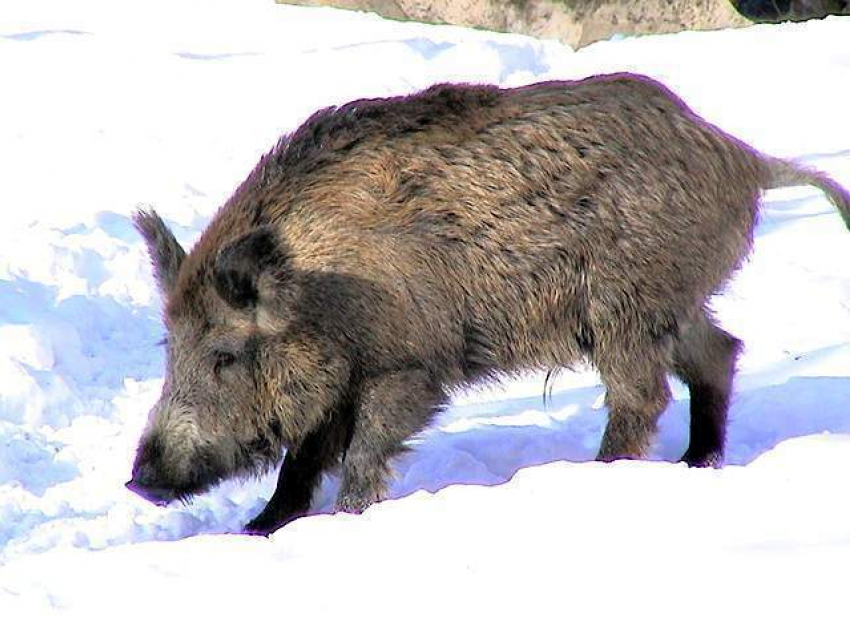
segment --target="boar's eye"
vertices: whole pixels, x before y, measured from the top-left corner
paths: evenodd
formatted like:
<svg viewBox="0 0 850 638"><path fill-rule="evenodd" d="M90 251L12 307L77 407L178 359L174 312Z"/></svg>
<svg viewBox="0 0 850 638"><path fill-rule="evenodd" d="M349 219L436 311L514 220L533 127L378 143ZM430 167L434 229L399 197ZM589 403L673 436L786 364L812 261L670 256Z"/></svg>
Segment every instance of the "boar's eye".
<svg viewBox="0 0 850 638"><path fill-rule="evenodd" d="M229 352L220 351L215 353L214 372L217 376L221 371L233 365L237 359L235 355Z"/></svg>

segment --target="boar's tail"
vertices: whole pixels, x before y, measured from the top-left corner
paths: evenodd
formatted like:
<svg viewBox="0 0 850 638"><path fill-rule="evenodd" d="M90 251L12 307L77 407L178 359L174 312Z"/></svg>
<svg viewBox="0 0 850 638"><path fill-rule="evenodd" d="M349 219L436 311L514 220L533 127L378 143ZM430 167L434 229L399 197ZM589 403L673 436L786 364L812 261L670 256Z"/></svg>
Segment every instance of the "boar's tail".
<svg viewBox="0 0 850 638"><path fill-rule="evenodd" d="M816 170L800 166L791 161L772 158L767 158L768 177L766 189L805 185L812 186L821 190L838 210L846 225L850 230L850 192L829 176Z"/></svg>

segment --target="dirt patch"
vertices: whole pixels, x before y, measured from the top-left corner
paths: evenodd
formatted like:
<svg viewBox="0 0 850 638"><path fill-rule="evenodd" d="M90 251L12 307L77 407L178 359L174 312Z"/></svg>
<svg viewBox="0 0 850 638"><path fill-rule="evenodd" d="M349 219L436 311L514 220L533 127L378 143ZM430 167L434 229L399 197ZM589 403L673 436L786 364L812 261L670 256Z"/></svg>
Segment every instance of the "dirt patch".
<svg viewBox="0 0 850 638"><path fill-rule="evenodd" d="M316 6L332 6L345 9L374 12L389 18L477 27L499 31L521 33L538 37L558 39L576 48L618 34L628 35L677 32L683 30L703 30L744 26L751 23L739 14L728 0L277 0L285 3Z"/></svg>

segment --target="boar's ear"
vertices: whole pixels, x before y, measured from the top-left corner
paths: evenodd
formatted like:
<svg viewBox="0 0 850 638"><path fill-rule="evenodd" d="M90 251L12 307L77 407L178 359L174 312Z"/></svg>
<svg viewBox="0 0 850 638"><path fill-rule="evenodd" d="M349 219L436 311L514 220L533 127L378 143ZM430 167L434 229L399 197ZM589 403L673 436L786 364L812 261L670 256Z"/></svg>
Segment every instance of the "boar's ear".
<svg viewBox="0 0 850 638"><path fill-rule="evenodd" d="M165 297L169 294L176 280L181 265L185 257L185 252L169 229L154 210L138 210L134 216L133 221L135 226L146 242L154 271L161 292Z"/></svg>
<svg viewBox="0 0 850 638"><path fill-rule="evenodd" d="M221 249L215 261L213 277L216 290L225 301L237 309L244 309L256 306L259 300L259 292L258 281L263 274L273 270L277 276L285 272L286 254L279 244L274 232L270 227L262 227L249 232Z"/></svg>

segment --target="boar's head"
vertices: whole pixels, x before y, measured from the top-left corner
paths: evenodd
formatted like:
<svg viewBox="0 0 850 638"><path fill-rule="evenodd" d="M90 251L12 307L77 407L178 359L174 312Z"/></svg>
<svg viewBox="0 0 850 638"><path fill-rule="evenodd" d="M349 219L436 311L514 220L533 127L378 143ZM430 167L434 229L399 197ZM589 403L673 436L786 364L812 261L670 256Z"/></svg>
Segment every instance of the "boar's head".
<svg viewBox="0 0 850 638"><path fill-rule="evenodd" d="M148 424L139 444L128 488L159 505L175 499L185 500L232 476L256 474L266 471L280 460L284 448L295 449L304 435L332 409L347 386L348 366L338 347L322 334L313 313L299 310L299 278L280 239L269 226L258 226L239 232L212 224L189 256L155 212L139 212L134 221L147 243L165 309L167 368L162 395L150 413Z"/></svg>

